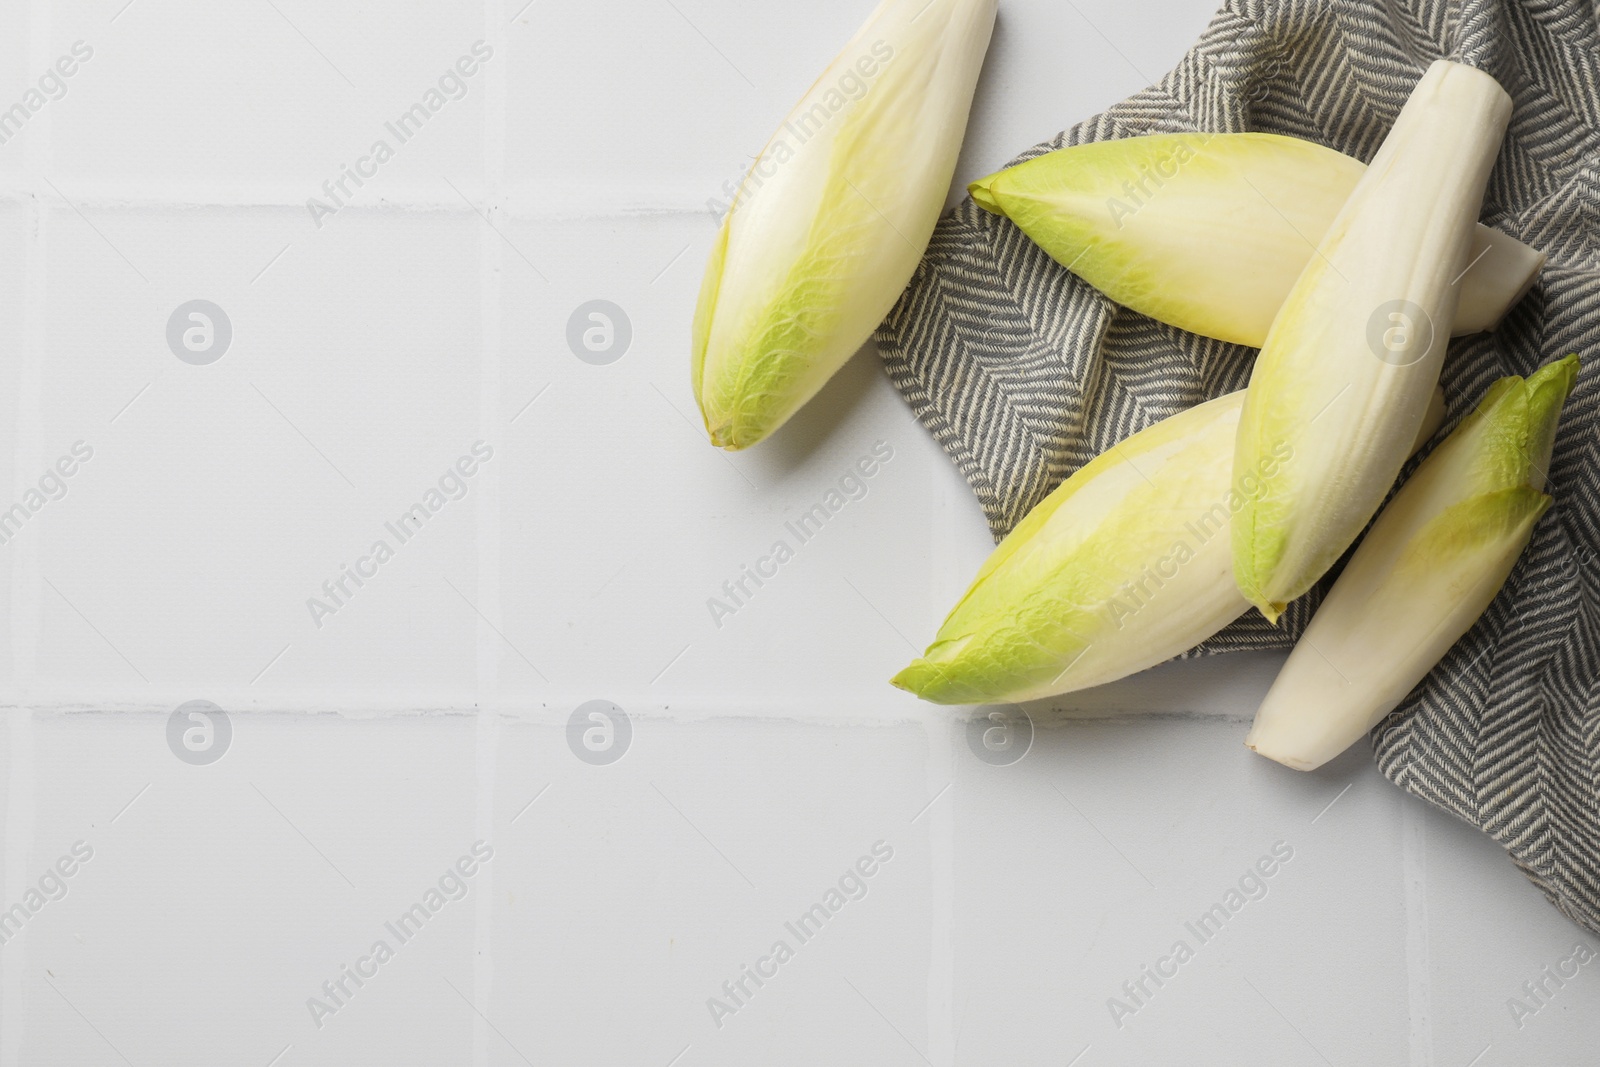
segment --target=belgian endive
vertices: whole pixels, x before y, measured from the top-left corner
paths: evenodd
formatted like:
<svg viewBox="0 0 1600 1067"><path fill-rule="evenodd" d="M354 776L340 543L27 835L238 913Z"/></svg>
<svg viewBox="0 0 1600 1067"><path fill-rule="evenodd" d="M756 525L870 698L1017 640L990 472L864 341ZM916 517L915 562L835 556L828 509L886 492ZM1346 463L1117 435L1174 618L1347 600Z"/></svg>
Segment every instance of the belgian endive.
<svg viewBox="0 0 1600 1067"><path fill-rule="evenodd" d="M1290 291L1367 168L1357 160L1307 140L1267 133L1174 133L1088 143L1049 152L972 183L968 190L980 207L1008 218L1048 254L1118 303L1163 322L1207 336L1259 348ZM1479 225L1475 230L1452 333L1461 335L1493 328L1535 282L1546 256L1507 234Z"/></svg>
<svg viewBox="0 0 1600 1067"><path fill-rule="evenodd" d="M1210 637L1250 609L1232 579L1227 529L1231 518L1281 460L1267 456L1256 474L1233 480L1233 449L1243 392L1235 392L1178 413L1130 437L1075 472L1040 502L992 553L925 653L891 680L897 686L938 704L975 704L1020 701L1065 693L1116 680L1164 661ZM1443 418L1443 400L1439 396L1416 444L1424 443Z"/></svg>
<svg viewBox="0 0 1600 1067"><path fill-rule="evenodd" d="M1360 534L1394 484L1437 382L1457 299L1486 185L1510 114L1511 99L1489 74L1443 59L1423 74L1378 152L1323 238L1275 319L1257 359L1240 419L1234 469L1254 472L1265 457L1286 455L1232 522L1234 572L1242 593L1270 619L1317 581Z"/></svg>
<svg viewBox="0 0 1600 1067"><path fill-rule="evenodd" d="M711 443L729 449L746 448L769 435L815 394L868 338L907 285L924 252L947 197L976 84L996 15L996 0L885 0L779 127L743 180L712 248L694 320L691 378Z"/></svg>
<svg viewBox="0 0 1600 1067"><path fill-rule="evenodd" d="M1576 356L1568 356L1524 380L1515 376L1497 381L1473 414L1421 465L1378 518L1312 620L1260 708L1245 743L1259 753L1293 768L1311 770L1330 760L1370 730L1406 696L1484 612L1504 584L1551 499L1543 490L1560 412L1579 372Z"/></svg>

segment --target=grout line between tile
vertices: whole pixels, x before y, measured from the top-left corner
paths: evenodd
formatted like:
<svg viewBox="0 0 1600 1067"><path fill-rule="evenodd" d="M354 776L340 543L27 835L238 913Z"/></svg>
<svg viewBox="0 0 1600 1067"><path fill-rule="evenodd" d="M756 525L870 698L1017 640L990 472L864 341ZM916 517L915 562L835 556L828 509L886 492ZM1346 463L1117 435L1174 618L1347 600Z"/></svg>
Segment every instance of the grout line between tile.
<svg viewBox="0 0 1600 1067"><path fill-rule="evenodd" d="M3 822L4 838L0 853L4 876L0 881L7 902L21 899L31 865L36 833L36 801L33 710L15 707L6 716L8 757L7 782ZM24 984L28 968L29 938L15 939L0 956L0 1013L10 1024L0 1028L0 1067L18 1067L26 1035L28 1015L23 1009L25 1003Z"/></svg>
<svg viewBox="0 0 1600 1067"><path fill-rule="evenodd" d="M501 452L501 462L481 465L475 516L476 583L479 608L489 619L502 618L500 569L501 545L501 492L505 419L501 414L502 316L503 311L506 245L495 232L486 227L480 230L480 336L478 428L479 436ZM476 739L478 837L495 842L495 789L502 724L497 696L500 689L499 664L505 648L485 619L476 619L478 719ZM477 898L474 918L473 999L485 1012L473 1020L473 1064L488 1067L497 1044L485 1017L492 1015L495 970L493 870L482 868L488 879ZM504 150L507 131L506 61L485 66L485 100L482 115L482 165L486 188L485 209L493 212L504 180ZM504 0L483 0L483 36L494 48L508 49Z"/></svg>
<svg viewBox="0 0 1600 1067"><path fill-rule="evenodd" d="M930 1061L942 1067L954 1064L956 1051L955 992L955 865L956 861L955 800L959 798L959 790L952 790L955 795L929 807L926 818L930 858L930 937L927 988L927 1030L926 1045ZM928 760L925 783L929 792L949 787L956 772L951 722L940 716L927 716L924 721L928 747Z"/></svg>
<svg viewBox="0 0 1600 1067"><path fill-rule="evenodd" d="M1427 823L1428 813L1421 801L1402 796L1401 861L1406 928L1406 962L1409 1030L1409 1067L1435 1067L1431 1012L1431 974L1426 869Z"/></svg>
<svg viewBox="0 0 1600 1067"><path fill-rule="evenodd" d="M294 199L295 190L286 188L255 192L235 186L188 190L189 195L87 179L70 186L73 203L90 215L121 210L182 213L211 210L234 213L252 210L292 212L303 217L306 210L305 198ZM688 199L629 196L624 191L612 198L597 196L589 206L582 206L580 197L567 190L537 187L525 183L507 184L502 181L497 190L497 214L502 218L559 222L660 216L707 217L707 208ZM377 203L346 203L338 213L354 215L385 215L429 213L456 215L470 219L474 212L471 199L465 204L458 195L439 196L423 195L414 188L400 187ZM49 191L44 182L22 184L0 180L0 203L24 204ZM29 124L29 137L40 141L49 115L47 109ZM470 181L457 183L468 195L476 190Z"/></svg>
<svg viewBox="0 0 1600 1067"><path fill-rule="evenodd" d="M43 466L42 421L40 413L44 353L47 333L48 207L44 198L34 197L28 201L28 231L24 239L23 283L25 291L21 312L21 349L17 363L17 409L10 500L0 500L0 509L8 508L29 488ZM40 538L37 530L29 530L8 543L12 581L10 593L12 684L15 692L31 693L36 680L38 636L42 628L43 578L39 557ZM35 70L51 63L50 4L42 0L31 5L29 16L29 67ZM28 128L28 139L23 146L25 166L36 173L48 168L50 160L51 109L46 108Z"/></svg>

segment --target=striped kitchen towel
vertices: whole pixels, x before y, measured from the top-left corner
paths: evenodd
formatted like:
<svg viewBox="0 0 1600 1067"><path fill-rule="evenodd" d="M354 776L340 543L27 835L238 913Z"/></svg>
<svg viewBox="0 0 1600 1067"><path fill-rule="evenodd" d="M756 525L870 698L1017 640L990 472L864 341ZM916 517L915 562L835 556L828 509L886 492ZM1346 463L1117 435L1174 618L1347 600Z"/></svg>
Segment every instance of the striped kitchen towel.
<svg viewBox="0 0 1600 1067"><path fill-rule="evenodd" d="M1421 72L1437 57L1467 62L1495 76L1515 100L1515 111L1487 193L1482 220L1549 254L1542 280L1496 331L1452 340L1442 380L1448 403L1447 430L1477 402L1492 381L1577 351L1586 364L1563 418L1547 489L1555 499L1502 593L1477 624L1374 734L1377 763L1390 780L1489 833L1565 914L1600 934L1600 350L1600 16L1591 0L1236 0L1226 5L1180 64L1157 84L1018 156L1014 163L1068 145L1158 132L1263 131L1298 136L1370 161ZM1051 259L1008 221L967 200L942 220L913 282L876 334L892 382L970 482L998 540L1065 476L1117 441L1186 407L1247 385L1254 350L1189 334L1118 307ZM1318 601L1314 592L1292 606L1276 629L1254 612L1189 655L1289 647Z"/></svg>

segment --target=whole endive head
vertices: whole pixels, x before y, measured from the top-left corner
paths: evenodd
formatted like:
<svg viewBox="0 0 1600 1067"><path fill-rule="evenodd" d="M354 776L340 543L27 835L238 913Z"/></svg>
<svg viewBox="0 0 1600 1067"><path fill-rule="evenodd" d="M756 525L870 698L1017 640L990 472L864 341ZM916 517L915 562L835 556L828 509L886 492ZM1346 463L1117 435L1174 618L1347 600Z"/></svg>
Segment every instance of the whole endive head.
<svg viewBox="0 0 1600 1067"><path fill-rule="evenodd" d="M890 680L894 685L936 704L974 704L1021 701L1064 693L1114 680L1177 654L1216 632L1248 608L1230 579L1226 530L1230 510L1233 440L1243 396L1237 392L1185 410L1131 436L1076 471L1039 503L991 554L924 654Z"/></svg>
<svg viewBox="0 0 1600 1067"><path fill-rule="evenodd" d="M691 372L697 401L713 445L740 450L764 439L810 399L870 336L901 294L922 256L948 194L974 91L995 18L996 0L885 0L786 118L743 179L715 240L695 313Z"/></svg>
<svg viewBox="0 0 1600 1067"><path fill-rule="evenodd" d="M1199 334L1260 348L1276 315L1366 169L1360 161L1305 139L1275 134L1190 132L1155 134L1079 144L1039 155L973 182L968 191L982 209L1008 218L1045 252L1114 301L1152 318ZM1461 295L1452 333L1463 334L1493 328L1535 282L1546 256L1507 234L1478 225L1469 258L1473 268L1460 276Z"/></svg>
<svg viewBox="0 0 1600 1067"><path fill-rule="evenodd" d="M1232 522L1235 575L1241 591L1271 621L1319 580L1357 539L1393 488L1444 362L1448 329L1453 322L1484 193L1512 108L1511 98L1489 74L1457 63L1438 60L1418 81L1371 164L1357 183L1275 318L1254 365L1240 422L1235 465L1243 470L1286 441L1295 453Z"/></svg>

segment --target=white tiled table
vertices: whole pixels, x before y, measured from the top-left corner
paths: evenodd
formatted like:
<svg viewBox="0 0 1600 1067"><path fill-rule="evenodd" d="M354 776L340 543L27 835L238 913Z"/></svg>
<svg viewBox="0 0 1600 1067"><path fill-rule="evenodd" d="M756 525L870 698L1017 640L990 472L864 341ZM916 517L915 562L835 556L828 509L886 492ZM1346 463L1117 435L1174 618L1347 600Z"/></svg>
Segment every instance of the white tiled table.
<svg viewBox="0 0 1600 1067"><path fill-rule="evenodd" d="M686 380L687 329L719 191L871 7L861 0L756 5L710 0L472 5L37 1L0 10L0 108L9 107L80 40L94 53L0 153L0 388L10 507L79 442L93 454L0 550L4 909L44 883L39 906L0 948L0 1065L707 1064L1580 1064L1592 1062L1600 981L1588 966L1518 1028L1506 1001L1588 938L1551 908L1487 839L1403 796L1354 751L1316 775L1294 775L1243 750L1243 726L1276 666L1270 655L1173 666L1073 700L1074 718L1044 717L1023 760L995 767L974 756L965 724L884 685L959 593L990 545L973 498L864 353L777 439L732 457L703 443ZM1170 66L1210 18L1210 1L1005 0L958 180L1138 89ZM874 446L893 450L867 489L736 612L715 621L706 602ZM481 39L492 51L449 102L337 211L314 220L308 205ZM174 309L200 298L222 307L233 330L227 353L207 366L179 361L165 336ZM609 366L577 360L564 341L572 312L597 298L624 309L633 339ZM568 717L591 699L625 708L633 732L623 759L595 766L569 748ZM170 712L193 699L225 708L231 736L220 761L196 766L168 748ZM385 530L480 441L493 453L404 545ZM1276 847L1293 854L1205 944L1188 929ZM306 605L383 537L395 554L318 619ZM1182 939L1195 951L1116 1022L1107 1004ZM472 876L447 876L437 912L402 942L391 925L481 840ZM837 913L803 942L788 928L878 846ZM761 985L724 993L782 939L794 950ZM345 965L370 973L330 999ZM361 964L381 938L393 958Z"/></svg>

